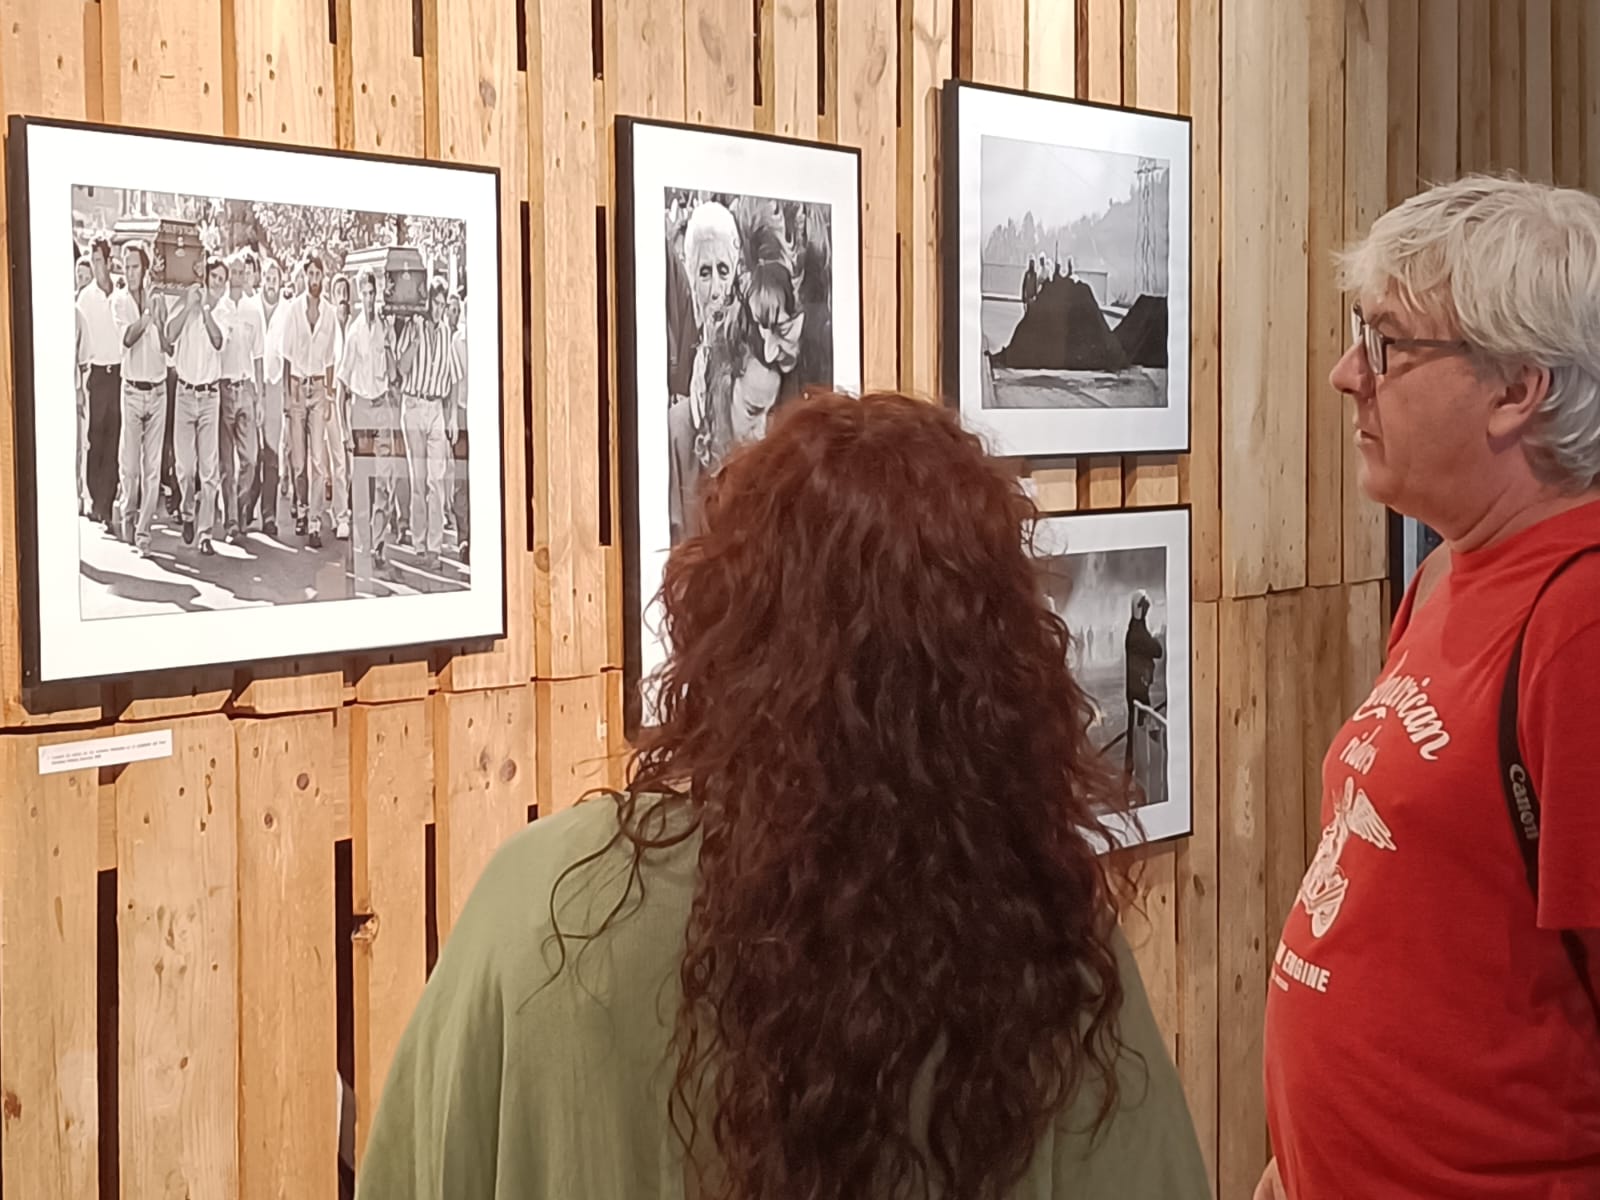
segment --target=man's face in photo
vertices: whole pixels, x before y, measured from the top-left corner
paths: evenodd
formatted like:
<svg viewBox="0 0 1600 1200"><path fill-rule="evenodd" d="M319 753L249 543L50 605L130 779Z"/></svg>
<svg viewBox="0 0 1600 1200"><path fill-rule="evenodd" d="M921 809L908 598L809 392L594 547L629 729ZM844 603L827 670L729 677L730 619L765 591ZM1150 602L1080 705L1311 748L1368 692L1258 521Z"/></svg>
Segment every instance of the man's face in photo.
<svg viewBox="0 0 1600 1200"><path fill-rule="evenodd" d="M261 273L263 293L267 302L272 305L278 302L281 289L281 269L275 261L270 260L265 263Z"/></svg>
<svg viewBox="0 0 1600 1200"><path fill-rule="evenodd" d="M360 298L363 315L370 319L374 317L376 312L376 292L375 279L369 275L365 275L360 278L359 285Z"/></svg>
<svg viewBox="0 0 1600 1200"><path fill-rule="evenodd" d="M228 287L229 272L227 267L222 264L217 264L209 269L207 277L207 299L209 303L214 305L222 296Z"/></svg>
<svg viewBox="0 0 1600 1200"><path fill-rule="evenodd" d="M138 250L129 245L124 251L124 269L128 287L133 292L137 292L142 289L144 282L144 268L142 258Z"/></svg>
<svg viewBox="0 0 1600 1200"><path fill-rule="evenodd" d="M311 260L305 264L306 285L309 295L315 299L321 299L324 277L324 270L320 263L315 260Z"/></svg>

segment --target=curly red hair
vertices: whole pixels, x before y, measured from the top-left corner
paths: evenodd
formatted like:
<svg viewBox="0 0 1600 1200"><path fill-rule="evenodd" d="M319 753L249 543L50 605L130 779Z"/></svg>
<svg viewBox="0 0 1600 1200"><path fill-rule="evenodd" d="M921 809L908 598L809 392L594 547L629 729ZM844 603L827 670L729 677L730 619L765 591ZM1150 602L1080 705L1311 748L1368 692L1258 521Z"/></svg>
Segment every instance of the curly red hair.
<svg viewBox="0 0 1600 1200"><path fill-rule="evenodd" d="M912 1194L933 1182L951 1197L1001 1197L1022 1175L1047 1124L1086 1086L1104 1119L1116 1105L1120 979L1112 940L1116 905L1101 851L1111 844L1101 816L1128 807L1122 782L1088 742L1089 702L1067 669L1068 631L1045 603L1026 539L1036 511L1015 480L947 410L894 394L812 397L789 406L764 439L737 451L702 491L702 532L677 546L665 568L662 597L670 659L658 675L660 725L644 734L619 811L637 857L663 842L662 806L686 808L702 839L682 966L672 1116L712 1200ZM913 1128L913 1087L932 1086L925 1127ZM696 1136L708 1122L714 1155Z"/></svg>

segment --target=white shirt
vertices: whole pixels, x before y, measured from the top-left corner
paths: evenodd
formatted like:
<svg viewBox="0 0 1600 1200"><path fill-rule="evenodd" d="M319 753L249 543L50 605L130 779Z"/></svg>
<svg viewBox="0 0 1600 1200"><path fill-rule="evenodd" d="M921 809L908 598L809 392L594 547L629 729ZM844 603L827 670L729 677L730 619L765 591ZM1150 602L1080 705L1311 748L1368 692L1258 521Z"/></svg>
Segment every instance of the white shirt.
<svg viewBox="0 0 1600 1200"><path fill-rule="evenodd" d="M222 352L222 378L235 381L255 381L254 364L263 358L266 336L260 310L242 295L236 303L231 296L225 295L214 311L214 317L224 334L224 344Z"/></svg>
<svg viewBox="0 0 1600 1200"><path fill-rule="evenodd" d="M386 396L388 389L385 327L381 319L375 317L370 323L363 315L355 315L344 332L343 352L338 371L338 380L359 397L370 400Z"/></svg>
<svg viewBox="0 0 1600 1200"><path fill-rule="evenodd" d="M285 314L282 335L282 356L287 362L287 369L300 378L321 377L334 366L334 347L337 319L332 301L325 295L319 301L316 328L311 327L307 311L308 295L299 295L291 301Z"/></svg>
<svg viewBox="0 0 1600 1200"><path fill-rule="evenodd" d="M281 297L269 313L263 296L259 293L254 299L262 315L265 329L264 360L265 381L270 384L280 383L282 376L282 345L284 324L289 305Z"/></svg>
<svg viewBox="0 0 1600 1200"><path fill-rule="evenodd" d="M167 375L166 355L162 344L158 322L153 320L133 346L124 346L122 362L122 379L142 383L164 383ZM138 304L129 290L123 287L114 293L112 299L112 314L115 321L119 341L123 339L127 329L139 319L140 313ZM145 303L147 311L155 302L155 297L146 287Z"/></svg>
<svg viewBox="0 0 1600 1200"><path fill-rule="evenodd" d="M188 315L180 331L175 350L175 365L180 382L198 386L217 382L221 375L222 352L213 345L202 314L197 312ZM222 326L213 310L212 320Z"/></svg>
<svg viewBox="0 0 1600 1200"><path fill-rule="evenodd" d="M87 361L96 366L120 366L122 359L121 335L117 328L113 312L114 289L111 293L103 292L97 283L92 281L79 292L77 300L78 311L84 315L88 350Z"/></svg>

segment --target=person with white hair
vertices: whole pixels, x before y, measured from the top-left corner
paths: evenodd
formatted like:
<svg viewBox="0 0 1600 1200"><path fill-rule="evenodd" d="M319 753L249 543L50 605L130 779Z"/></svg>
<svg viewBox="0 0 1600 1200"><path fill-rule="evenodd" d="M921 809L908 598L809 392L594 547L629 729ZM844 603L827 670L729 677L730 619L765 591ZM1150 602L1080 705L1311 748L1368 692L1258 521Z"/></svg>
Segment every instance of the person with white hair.
<svg viewBox="0 0 1600 1200"><path fill-rule="evenodd" d="M1600 1010L1595 991L1600 931L1600 761L1592 732L1600 701L1600 251L1600 198L1516 179L1475 176L1428 190L1381 217L1343 260L1354 338L1330 378L1352 401L1360 486L1368 496L1439 531L1444 541L1414 578L1397 613L1382 674L1333 743L1323 768L1323 820L1347 829L1301 888L1274 956L1265 1033L1265 1086L1274 1157L1256 1192L1258 1199L1341 1196L1520 1198L1600 1195Z"/></svg>

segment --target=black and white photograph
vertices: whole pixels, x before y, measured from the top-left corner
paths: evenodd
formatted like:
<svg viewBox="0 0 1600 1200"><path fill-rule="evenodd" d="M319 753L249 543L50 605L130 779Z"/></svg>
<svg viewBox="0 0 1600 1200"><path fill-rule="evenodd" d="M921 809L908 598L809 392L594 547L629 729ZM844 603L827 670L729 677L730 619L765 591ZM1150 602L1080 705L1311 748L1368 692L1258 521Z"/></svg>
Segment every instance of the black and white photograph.
<svg viewBox="0 0 1600 1200"><path fill-rule="evenodd" d="M1036 457L1093 452L1161 452L1187 448L1189 127L1184 119L953 83L945 91L945 382L948 396L1001 453Z"/></svg>
<svg viewBox="0 0 1600 1200"><path fill-rule="evenodd" d="M1093 712L1089 733L1093 746L1134 781L1137 824L1118 819L1114 827L1122 845L1188 834L1191 830L1190 769L1190 607L1189 514L1185 508L1057 516L1042 519L1036 533L1036 554L1047 601L1072 635L1069 661L1074 677L1091 697Z"/></svg>
<svg viewBox="0 0 1600 1200"><path fill-rule="evenodd" d="M656 122L619 119L617 132L619 343L628 673L631 684L644 683L667 656L650 609L668 551L696 531L698 489L736 446L761 438L769 421L810 388L860 393L861 349L859 152L845 148ZM638 687L628 687L640 722L650 724L651 704Z"/></svg>
<svg viewBox="0 0 1600 1200"><path fill-rule="evenodd" d="M454 180L432 177L442 168L29 122L20 128L17 191L27 214L33 436L41 678L86 677L262 657L257 642L277 631L284 655L492 635L501 615L497 177L464 171ZM416 170L407 186L349 188L351 177ZM95 659L53 637L70 629L73 640L115 648ZM66 162L52 155L57 141L102 149ZM402 212L378 197L425 201ZM228 170L227 162L243 155L253 171ZM212 187L184 189L200 173ZM70 555L76 586L63 588ZM469 197L480 217L458 211Z"/></svg>

